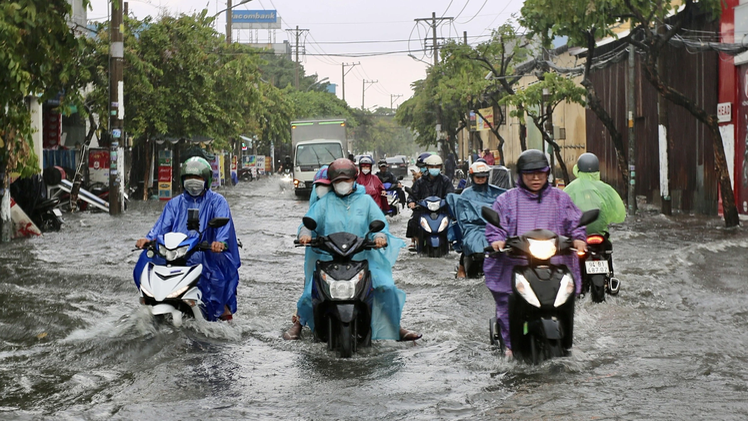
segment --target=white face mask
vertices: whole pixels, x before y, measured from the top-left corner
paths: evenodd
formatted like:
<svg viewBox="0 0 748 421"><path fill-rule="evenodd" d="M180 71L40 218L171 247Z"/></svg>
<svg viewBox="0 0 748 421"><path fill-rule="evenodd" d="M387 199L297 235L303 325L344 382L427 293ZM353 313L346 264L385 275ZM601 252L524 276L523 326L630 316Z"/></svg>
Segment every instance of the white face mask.
<svg viewBox="0 0 748 421"><path fill-rule="evenodd" d="M352 191L353 183L353 181L341 181L339 182L334 184L334 189L337 194L341 196L344 196L348 194Z"/></svg>
<svg viewBox="0 0 748 421"><path fill-rule="evenodd" d="M371 169L369 168L363 168L362 167L361 172L366 175L370 173L371 171Z"/></svg>
<svg viewBox="0 0 748 421"><path fill-rule="evenodd" d="M200 196L203 192L205 183L202 179L187 179L183 182L185 191L190 195L194 197Z"/></svg>
<svg viewBox="0 0 748 421"><path fill-rule="evenodd" d="M330 186L322 185L317 185L315 188L316 194L318 198L322 198L325 195L331 191L331 190Z"/></svg>

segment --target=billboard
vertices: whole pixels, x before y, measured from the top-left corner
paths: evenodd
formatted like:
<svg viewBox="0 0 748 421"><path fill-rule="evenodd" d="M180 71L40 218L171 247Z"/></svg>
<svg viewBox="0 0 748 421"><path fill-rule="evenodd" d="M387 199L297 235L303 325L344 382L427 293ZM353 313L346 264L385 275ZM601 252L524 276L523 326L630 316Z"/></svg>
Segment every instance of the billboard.
<svg viewBox="0 0 748 421"><path fill-rule="evenodd" d="M237 29L281 29L281 20L277 13L277 10L232 10L232 28Z"/></svg>
<svg viewBox="0 0 748 421"><path fill-rule="evenodd" d="M487 108L483 108L478 110L480 115L478 113L471 111L469 115L470 119L470 131L486 131L490 130L489 121L491 125L495 125L495 122L493 114L493 107L489 107Z"/></svg>

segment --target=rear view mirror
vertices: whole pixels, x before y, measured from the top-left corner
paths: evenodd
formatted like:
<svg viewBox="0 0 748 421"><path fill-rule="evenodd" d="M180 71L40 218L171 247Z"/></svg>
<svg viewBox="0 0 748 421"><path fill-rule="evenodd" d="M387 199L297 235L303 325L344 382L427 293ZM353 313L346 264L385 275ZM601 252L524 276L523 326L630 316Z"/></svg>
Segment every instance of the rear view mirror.
<svg viewBox="0 0 748 421"><path fill-rule="evenodd" d="M379 220L375 220L370 223L369 227L369 231L373 233L382 231L385 227L385 223L383 221Z"/></svg>
<svg viewBox="0 0 748 421"><path fill-rule="evenodd" d="M405 178L402 176L400 176L396 179L399 181L403 180Z"/></svg>
<svg viewBox="0 0 748 421"><path fill-rule="evenodd" d="M230 220L230 218L222 217L212 218L208 223L209 228L215 228L222 227L226 225L227 225Z"/></svg>
<svg viewBox="0 0 748 421"><path fill-rule="evenodd" d="M582 215L579 222L578 226L581 227L581 226L585 226L593 222L598 218L599 214L599 209L590 209L592 210L585 211Z"/></svg>
<svg viewBox="0 0 748 421"><path fill-rule="evenodd" d="M489 223L497 227L501 227L500 222L500 218L499 214L490 207L484 205L481 210L482 217Z"/></svg>
<svg viewBox="0 0 748 421"><path fill-rule="evenodd" d="M315 231L317 227L317 223L316 222L313 218L304 216L302 219L303 225L308 229L311 231Z"/></svg>

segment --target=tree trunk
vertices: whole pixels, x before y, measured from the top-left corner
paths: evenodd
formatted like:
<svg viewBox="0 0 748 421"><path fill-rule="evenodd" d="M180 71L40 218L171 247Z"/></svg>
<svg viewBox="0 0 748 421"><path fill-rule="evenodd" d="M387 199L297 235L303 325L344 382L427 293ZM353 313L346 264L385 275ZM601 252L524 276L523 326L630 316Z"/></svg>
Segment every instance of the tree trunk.
<svg viewBox="0 0 748 421"><path fill-rule="evenodd" d="M548 134L542 127L540 122L535 118L533 118L533 123L540 131L542 135L544 140L552 146L559 165L560 166L565 183L567 185L571 182L570 179L567 167L566 166L561 155L561 150L559 145Z"/></svg>
<svg viewBox="0 0 748 421"><path fill-rule="evenodd" d="M0 172L0 243L10 242L13 234L13 226L11 218L10 190L8 181L10 180L4 170ZM0 164L4 165L4 163L0 163Z"/></svg>
<svg viewBox="0 0 748 421"><path fill-rule="evenodd" d="M149 199L148 192L149 194L149 189L148 185L152 177L151 173L151 169L152 151L153 147L151 143L147 134L146 135L144 143L145 152L144 150L145 162L145 168L143 190L143 200L146 201Z"/></svg>
<svg viewBox="0 0 748 421"><path fill-rule="evenodd" d="M739 218L728 170L723 143L716 116L707 114L705 110L697 105L682 93L667 85L662 81L657 71L657 56L659 52L650 50L647 54L644 69L644 73L649 83L653 85L661 95L671 102L685 109L699 121L707 125L712 134L712 141L714 152L715 165L719 178L719 184L723 207L724 219L726 227L739 226Z"/></svg>

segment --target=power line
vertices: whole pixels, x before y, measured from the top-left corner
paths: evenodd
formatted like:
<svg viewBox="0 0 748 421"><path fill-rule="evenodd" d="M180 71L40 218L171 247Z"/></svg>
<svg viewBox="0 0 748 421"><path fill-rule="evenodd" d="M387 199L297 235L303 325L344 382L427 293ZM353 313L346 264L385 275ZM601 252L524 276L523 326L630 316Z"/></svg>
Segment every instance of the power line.
<svg viewBox="0 0 748 421"><path fill-rule="evenodd" d="M468 23L477 17L485 6L487 4L488 0L485 0L483 4L473 17L468 20L464 22L460 22L460 24L466 24ZM510 2L507 4L508 5Z"/></svg>

